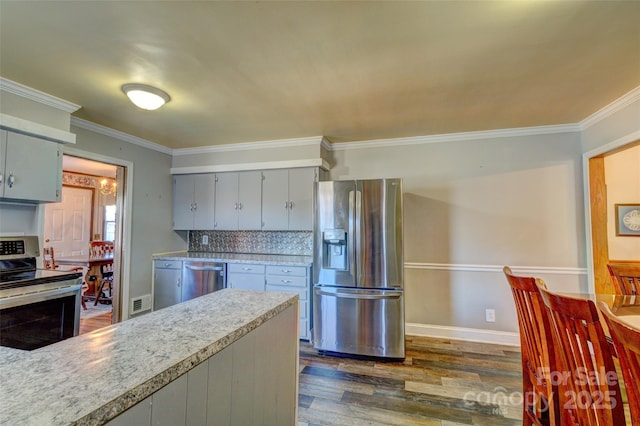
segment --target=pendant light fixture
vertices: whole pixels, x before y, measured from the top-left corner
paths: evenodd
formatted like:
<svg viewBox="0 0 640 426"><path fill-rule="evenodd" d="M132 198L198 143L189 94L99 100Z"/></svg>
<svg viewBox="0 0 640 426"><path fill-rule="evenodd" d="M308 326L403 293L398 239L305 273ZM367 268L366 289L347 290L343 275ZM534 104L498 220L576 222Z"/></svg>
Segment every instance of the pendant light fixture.
<svg viewBox="0 0 640 426"><path fill-rule="evenodd" d="M122 90L136 106L142 109L149 110L155 110L159 108L171 99L169 95L162 90L145 84L130 83L122 86Z"/></svg>

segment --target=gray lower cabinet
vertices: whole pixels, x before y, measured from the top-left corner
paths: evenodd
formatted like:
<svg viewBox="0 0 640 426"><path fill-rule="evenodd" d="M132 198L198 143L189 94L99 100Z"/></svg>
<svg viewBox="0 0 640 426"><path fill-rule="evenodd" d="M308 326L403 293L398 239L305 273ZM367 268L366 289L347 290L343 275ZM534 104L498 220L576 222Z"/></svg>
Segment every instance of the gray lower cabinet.
<svg viewBox="0 0 640 426"><path fill-rule="evenodd" d="M296 305L286 310L162 388L107 423L111 426L137 425L171 426L192 425L202 426L251 425L296 425L297 411L298 340L295 331L297 315Z"/></svg>
<svg viewBox="0 0 640 426"><path fill-rule="evenodd" d="M182 290L181 286L182 274L182 261L157 259L153 263L153 311L179 303L182 301Z"/></svg>
<svg viewBox="0 0 640 426"><path fill-rule="evenodd" d="M311 337L311 332L310 328L312 323L311 316L311 297L310 274L310 268L299 266L275 265L268 265L266 268L266 290L269 291L298 294L299 298L299 337L308 341Z"/></svg>
<svg viewBox="0 0 640 426"><path fill-rule="evenodd" d="M250 290L261 291L265 291L265 265L259 264L237 263L229 263L227 266L227 287L232 288Z"/></svg>

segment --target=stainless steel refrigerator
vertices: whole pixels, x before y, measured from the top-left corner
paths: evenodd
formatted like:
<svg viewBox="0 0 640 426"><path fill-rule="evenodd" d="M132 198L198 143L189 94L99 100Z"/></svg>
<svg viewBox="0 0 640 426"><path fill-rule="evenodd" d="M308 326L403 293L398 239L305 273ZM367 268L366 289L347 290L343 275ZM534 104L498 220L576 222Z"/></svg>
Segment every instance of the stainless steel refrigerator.
<svg viewBox="0 0 640 426"><path fill-rule="evenodd" d="M388 358L404 358L404 324L402 190L402 179L377 179L371 180L329 181L315 183L313 269L314 294L313 301L314 324L313 331L313 343L315 348L323 351Z"/></svg>

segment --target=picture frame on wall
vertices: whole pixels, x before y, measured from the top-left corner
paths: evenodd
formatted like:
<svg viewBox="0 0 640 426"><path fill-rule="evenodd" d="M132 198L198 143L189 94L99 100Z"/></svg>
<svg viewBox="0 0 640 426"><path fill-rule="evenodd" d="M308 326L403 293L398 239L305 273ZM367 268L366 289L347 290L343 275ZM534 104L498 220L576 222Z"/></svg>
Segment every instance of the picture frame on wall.
<svg viewBox="0 0 640 426"><path fill-rule="evenodd" d="M616 226L616 236L640 236L640 204L615 204Z"/></svg>

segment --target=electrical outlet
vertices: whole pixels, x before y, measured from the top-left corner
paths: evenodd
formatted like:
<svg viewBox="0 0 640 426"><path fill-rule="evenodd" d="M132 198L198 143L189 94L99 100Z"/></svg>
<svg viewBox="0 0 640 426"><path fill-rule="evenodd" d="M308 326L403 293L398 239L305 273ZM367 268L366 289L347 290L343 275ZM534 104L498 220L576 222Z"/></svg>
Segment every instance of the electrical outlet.
<svg viewBox="0 0 640 426"><path fill-rule="evenodd" d="M209 236L207 235L203 235L202 238L202 244L204 245L208 245L209 241Z"/></svg>
<svg viewBox="0 0 640 426"><path fill-rule="evenodd" d="M488 322L495 322L495 310L493 309L486 309L485 312L485 321Z"/></svg>

